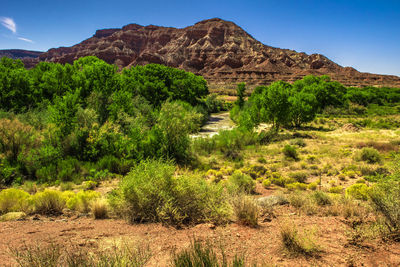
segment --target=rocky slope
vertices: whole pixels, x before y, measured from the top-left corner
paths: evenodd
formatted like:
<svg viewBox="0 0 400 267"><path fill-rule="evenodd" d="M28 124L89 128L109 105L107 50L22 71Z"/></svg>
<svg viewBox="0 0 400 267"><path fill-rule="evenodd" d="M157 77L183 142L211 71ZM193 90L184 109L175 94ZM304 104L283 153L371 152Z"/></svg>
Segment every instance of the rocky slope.
<svg viewBox="0 0 400 267"><path fill-rule="evenodd" d="M40 54L44 53L39 51L35 51L16 49L6 49L4 50L0 50L0 58L3 57L7 57L15 59L36 58L38 58Z"/></svg>
<svg viewBox="0 0 400 267"><path fill-rule="evenodd" d="M74 46L51 49L39 56L39 60L66 63L70 63L79 57L94 55L121 68L150 63L158 63L187 70L203 76L207 79L211 87L233 86L238 82L245 82L250 85L268 84L273 81L282 80L291 82L309 74L321 75L326 74L348 86L363 86L367 85L390 86L400 86L400 77L387 75L379 75L359 72L353 68L340 66L322 55L318 54L309 55L291 50L276 48L265 45L258 41L234 23L215 18L199 22L192 26L180 29L168 27L152 26L143 26L135 24L126 25L120 29L107 29L99 30L90 38Z"/></svg>

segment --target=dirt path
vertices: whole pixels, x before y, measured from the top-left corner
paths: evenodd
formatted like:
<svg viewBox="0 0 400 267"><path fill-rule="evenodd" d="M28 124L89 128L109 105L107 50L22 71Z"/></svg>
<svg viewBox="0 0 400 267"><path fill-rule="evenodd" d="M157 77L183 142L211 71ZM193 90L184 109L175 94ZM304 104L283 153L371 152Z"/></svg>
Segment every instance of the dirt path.
<svg viewBox="0 0 400 267"><path fill-rule="evenodd" d="M191 136L194 137L210 137L216 134L221 130L228 130L232 129L236 126L235 125L231 120L229 116L229 112L222 112L224 113L219 113L211 114L209 120L202 128L199 133Z"/></svg>

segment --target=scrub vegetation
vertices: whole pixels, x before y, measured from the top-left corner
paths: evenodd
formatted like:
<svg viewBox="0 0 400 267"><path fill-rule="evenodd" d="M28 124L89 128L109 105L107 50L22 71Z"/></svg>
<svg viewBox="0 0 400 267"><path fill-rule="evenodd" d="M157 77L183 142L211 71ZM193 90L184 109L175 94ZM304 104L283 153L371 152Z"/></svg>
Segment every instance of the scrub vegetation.
<svg viewBox="0 0 400 267"><path fill-rule="evenodd" d="M400 88L348 88L326 76L307 76L291 84L279 81L267 86L256 87L246 99L246 84L238 84L236 101L227 101L221 96L209 93L206 81L202 77L174 68L153 64L118 71L116 67L94 57L86 57L65 65L43 62L31 69L25 69L21 61L0 58L0 221L66 219L86 217L97 223L122 223L130 226L145 225L150 239L159 235L151 227L166 227L171 233L171 242L180 242L175 237L181 230L193 234L189 242L179 247L168 246L168 266L221 266L280 265L314 265L322 258L327 265L357 265L355 255L368 256L370 251L381 249L381 244L392 247L393 251L400 249L400 153ZM117 244L102 249L103 253L97 256L91 252L92 247L71 246L64 250L57 240L50 244L28 244L8 248L9 256L21 266L146 266L158 261L157 250L166 248L152 244L145 246ZM212 113L228 112L236 127L211 136L195 137ZM336 262L331 262L332 256L347 253ZM343 249L340 253L332 251L330 244ZM400 259L393 253L386 258L394 257L393 266ZM236 231L226 242L225 237ZM232 243L234 237L241 241Z"/></svg>

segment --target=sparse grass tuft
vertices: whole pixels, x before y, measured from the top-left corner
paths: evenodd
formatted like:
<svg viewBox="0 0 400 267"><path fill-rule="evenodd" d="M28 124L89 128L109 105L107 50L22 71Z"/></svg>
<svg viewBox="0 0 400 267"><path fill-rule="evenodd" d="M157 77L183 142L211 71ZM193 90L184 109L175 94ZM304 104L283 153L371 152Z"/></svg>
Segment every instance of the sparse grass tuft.
<svg viewBox="0 0 400 267"><path fill-rule="evenodd" d="M209 242L202 242L194 238L189 248L183 250L178 253L174 252L172 255L172 266L177 267L193 266L194 267L198 266L199 267L225 267L229 266L236 267L240 267L245 266L245 260L243 256L236 255L230 264L225 256L223 249L221 252L222 257L218 257L215 250Z"/></svg>
<svg viewBox="0 0 400 267"><path fill-rule="evenodd" d="M316 243L313 239L315 238L311 232L300 234L296 227L294 223L290 224L286 223L281 225L280 232L281 239L283 246L284 250L290 254L288 255L295 256L305 256L309 257L312 256L316 256L320 250Z"/></svg>
<svg viewBox="0 0 400 267"><path fill-rule="evenodd" d="M108 205L106 200L98 198L99 199L94 200L91 205L91 211L95 219L106 219L108 216Z"/></svg>
<svg viewBox="0 0 400 267"><path fill-rule="evenodd" d="M248 226L252 227L256 227L258 225L258 221L259 211L258 205L255 199L249 196L243 195L241 195L233 199L232 204L234 212L235 215L238 223Z"/></svg>

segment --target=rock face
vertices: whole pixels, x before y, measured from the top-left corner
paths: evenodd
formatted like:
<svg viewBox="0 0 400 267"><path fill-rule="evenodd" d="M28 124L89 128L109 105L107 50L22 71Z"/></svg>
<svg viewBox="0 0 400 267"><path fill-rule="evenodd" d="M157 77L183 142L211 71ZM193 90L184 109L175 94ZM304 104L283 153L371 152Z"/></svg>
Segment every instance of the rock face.
<svg viewBox="0 0 400 267"><path fill-rule="evenodd" d="M109 29L99 30L90 38L74 46L51 49L39 56L40 61L47 61L65 63L71 63L80 57L94 55L121 68L152 63L156 63L179 68L204 76L211 87L219 87L229 85L235 86L237 82L245 82L250 85L268 84L277 80L282 80L291 82L310 74L319 75L326 74L348 86L360 86L371 85L400 87L400 77L387 75L379 75L359 72L353 68L340 66L322 55L318 54L309 55L291 50L271 47L263 44L255 39L234 23L216 18L199 22L192 26L180 29L175 28L154 26L143 26L135 24L126 25L120 29Z"/></svg>
<svg viewBox="0 0 400 267"><path fill-rule="evenodd" d="M3 57L7 57L15 59L38 58L38 56L44 52L37 51L33 51L17 49L7 49L5 50L0 50L0 58Z"/></svg>

